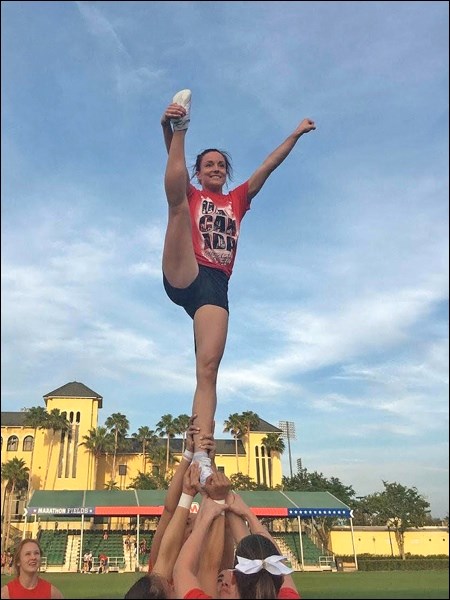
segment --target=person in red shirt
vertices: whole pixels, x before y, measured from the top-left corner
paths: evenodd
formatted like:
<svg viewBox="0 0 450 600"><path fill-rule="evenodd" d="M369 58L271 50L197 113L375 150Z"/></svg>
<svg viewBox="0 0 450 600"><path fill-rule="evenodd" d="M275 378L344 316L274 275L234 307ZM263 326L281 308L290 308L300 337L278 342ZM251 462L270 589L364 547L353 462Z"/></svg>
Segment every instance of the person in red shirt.
<svg viewBox="0 0 450 600"><path fill-rule="evenodd" d="M98 574L104 574L108 572L108 556L104 553L100 553L98 557L99 561L99 565Z"/></svg>
<svg viewBox="0 0 450 600"><path fill-rule="evenodd" d="M187 472L192 461L194 446L194 434L198 433L199 429L193 424L198 416L194 414L190 419L188 428L186 432L186 446L182 458L177 467L169 485L164 502L164 508L151 543L148 564L148 571L152 572L153 568L157 561L161 542L168 526L171 521L178 506L180 498L182 494L185 483L184 479ZM214 465L216 445L212 432L210 434L202 436L201 443L203 448L207 453ZM195 513L189 513L186 517L184 537L188 537L195 519ZM177 551L175 556L179 555Z"/></svg>
<svg viewBox="0 0 450 600"><path fill-rule="evenodd" d="M192 534L187 535L185 527L189 514L192 499L200 488L199 480L200 470L198 463L191 463L183 478L183 492L178 505L170 521L162 538L155 564L151 571L136 581L126 593L125 598L175 598L173 580L173 568L183 544ZM210 568L210 559L212 555L222 556L224 525L223 520L221 526L215 531L210 546L206 545L202 550L204 557L202 564L205 574L200 580L210 584L215 590L217 575L217 569ZM231 487L230 482L224 474L215 470L202 490L214 504L213 498L222 503Z"/></svg>
<svg viewBox="0 0 450 600"><path fill-rule="evenodd" d="M204 500L193 532L182 548L174 569L175 588L177 597L186 599L201 598L237 599L241 598L300 599L291 575L292 569L283 564L285 559L268 531L242 499L235 493L229 492L226 497L225 504L218 505L213 502ZM221 549L216 536L216 532L212 534L211 529L219 516L225 514L230 533L236 544L234 563L234 568L222 570L217 577L218 566L221 562L221 552L215 555L216 563L210 562L211 576L216 570L216 579L214 587L201 577L201 566L206 557L210 560L215 551ZM202 548L211 537L217 548L210 546L208 553L197 553L194 548Z"/></svg>
<svg viewBox="0 0 450 600"><path fill-rule="evenodd" d="M16 577L1 588L1 599L8 599L26 600L31 599L62 599L63 596L59 589L49 582L39 576L39 571L41 564L42 553L41 548L37 540L28 538L21 541L14 555L14 566Z"/></svg>
<svg viewBox="0 0 450 600"><path fill-rule="evenodd" d="M162 264L164 288L171 301L183 307L193 320L196 363L196 388L194 394L192 412L198 415L199 435L195 437L194 460L201 465L201 485L212 473L207 454L200 449L200 435L211 431L217 404L216 385L219 367L224 351L227 337L229 313L228 300L228 284L233 268L236 254L241 222L251 203L270 175L287 157L302 135L316 128L312 119L303 119L291 134L268 156L246 182L223 194L223 188L231 177L232 170L230 158L227 152L213 148L206 149L197 156L193 173L201 189L191 184L185 161L185 138L190 120L191 92L186 88L176 94L162 116L161 123L168 156L164 182L168 206L168 221L165 238Z"/></svg>

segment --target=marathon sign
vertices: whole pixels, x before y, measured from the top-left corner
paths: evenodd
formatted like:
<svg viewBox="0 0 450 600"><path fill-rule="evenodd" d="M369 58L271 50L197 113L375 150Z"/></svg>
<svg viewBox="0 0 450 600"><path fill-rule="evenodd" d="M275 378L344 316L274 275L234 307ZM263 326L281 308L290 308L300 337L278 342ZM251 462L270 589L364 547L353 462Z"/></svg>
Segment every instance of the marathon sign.
<svg viewBox="0 0 450 600"><path fill-rule="evenodd" d="M40 516L45 515L68 516L95 515L95 511L94 507L30 507L26 510L26 514L30 516L35 515Z"/></svg>

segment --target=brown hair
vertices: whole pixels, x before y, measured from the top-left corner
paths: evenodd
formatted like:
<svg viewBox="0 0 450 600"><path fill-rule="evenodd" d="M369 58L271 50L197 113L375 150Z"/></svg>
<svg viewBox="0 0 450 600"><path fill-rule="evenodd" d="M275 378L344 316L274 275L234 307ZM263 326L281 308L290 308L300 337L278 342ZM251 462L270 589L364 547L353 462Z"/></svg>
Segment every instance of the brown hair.
<svg viewBox="0 0 450 600"><path fill-rule="evenodd" d="M267 570L263 569L255 574L245 574L237 570L233 571L239 593L240 599L276 599L279 591L283 582L283 576L270 574ZM274 543L268 537L258 534L252 534L242 538L236 547L235 555L250 559L263 559L273 555L281 555Z"/></svg>
<svg viewBox="0 0 450 600"><path fill-rule="evenodd" d="M220 149L213 148L209 148L202 151L197 155L195 163L192 169L192 177L193 179L200 170L203 157L210 152L217 152L223 156L225 162L227 178L231 181L232 179L232 173L233 171L231 163L231 157L228 152Z"/></svg>
<svg viewBox="0 0 450 600"><path fill-rule="evenodd" d="M147 574L139 578L130 588L126 593L124 597L126 599L167 599L167 584L165 579L161 576L155 573L150 574Z"/></svg>
<svg viewBox="0 0 450 600"><path fill-rule="evenodd" d="M14 553L13 560L13 564L16 576L19 577L20 573L20 556L23 546L28 543L33 543L38 547L41 559L42 557L42 549L37 539L29 538L24 538L19 544Z"/></svg>

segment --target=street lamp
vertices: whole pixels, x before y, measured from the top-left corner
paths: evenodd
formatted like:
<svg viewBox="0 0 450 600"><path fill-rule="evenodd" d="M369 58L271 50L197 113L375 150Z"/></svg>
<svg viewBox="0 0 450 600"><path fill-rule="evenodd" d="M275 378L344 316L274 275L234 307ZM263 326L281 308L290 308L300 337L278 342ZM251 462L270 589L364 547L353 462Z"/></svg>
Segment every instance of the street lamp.
<svg viewBox="0 0 450 600"><path fill-rule="evenodd" d="M289 459L290 469L290 477L293 478L292 461L290 442L291 439L296 440L295 424L294 422L286 421L279 421L278 425L282 432L283 437L287 438L288 446Z"/></svg>

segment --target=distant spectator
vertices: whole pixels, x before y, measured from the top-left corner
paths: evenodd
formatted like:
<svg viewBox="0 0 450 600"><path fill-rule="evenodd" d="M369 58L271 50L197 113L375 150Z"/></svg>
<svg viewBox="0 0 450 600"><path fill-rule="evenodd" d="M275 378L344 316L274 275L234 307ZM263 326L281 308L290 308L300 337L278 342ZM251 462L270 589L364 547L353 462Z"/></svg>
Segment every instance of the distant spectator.
<svg viewBox="0 0 450 600"><path fill-rule="evenodd" d="M88 554L88 572L91 572L93 564L93 556L91 551L89 549Z"/></svg>
<svg viewBox="0 0 450 600"><path fill-rule="evenodd" d="M130 550L131 541L131 537L129 533L128 533L125 539L125 542L126 550Z"/></svg>
<svg viewBox="0 0 450 600"><path fill-rule="evenodd" d="M98 574L103 574L107 573L108 567L108 557L105 553L100 553L98 557L99 559L99 565Z"/></svg>
<svg viewBox="0 0 450 600"><path fill-rule="evenodd" d="M107 533L109 532L105 530L103 534L103 540L106 540L104 541L108 540L109 534Z"/></svg>
<svg viewBox="0 0 450 600"><path fill-rule="evenodd" d="M92 554L90 550L87 550L84 555L83 558L83 573L90 573L92 566L92 562L93 558Z"/></svg>

